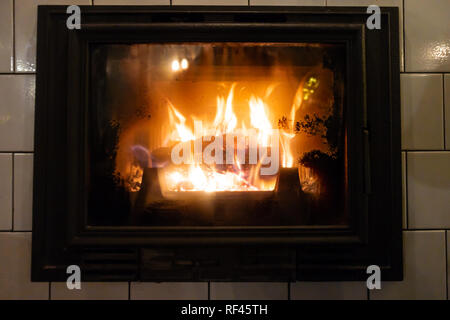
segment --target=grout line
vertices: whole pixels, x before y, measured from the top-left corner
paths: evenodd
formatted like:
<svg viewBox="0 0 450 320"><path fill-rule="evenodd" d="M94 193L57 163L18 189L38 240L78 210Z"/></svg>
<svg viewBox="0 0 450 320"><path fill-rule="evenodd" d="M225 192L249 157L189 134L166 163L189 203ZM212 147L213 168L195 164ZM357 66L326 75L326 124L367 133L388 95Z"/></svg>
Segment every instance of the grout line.
<svg viewBox="0 0 450 320"><path fill-rule="evenodd" d="M403 71L406 72L406 50L405 31L405 23L406 19L405 10L405 0L402 0L402 14L403 16L402 23L403 43L403 51L402 49L403 55Z"/></svg>
<svg viewBox="0 0 450 320"><path fill-rule="evenodd" d="M442 228L416 228L406 229L402 229L402 231L450 231L450 228L445 228L446 227Z"/></svg>
<svg viewBox="0 0 450 320"><path fill-rule="evenodd" d="M51 298L51 283L53 282L49 282L49 300L53 300Z"/></svg>
<svg viewBox="0 0 450 320"><path fill-rule="evenodd" d="M0 75L36 75L36 72L0 72Z"/></svg>
<svg viewBox="0 0 450 320"><path fill-rule="evenodd" d="M442 71L403 71L399 73L402 74L420 74L418 75L423 74L444 74L448 72Z"/></svg>
<svg viewBox="0 0 450 320"><path fill-rule="evenodd" d="M16 153L27 154L34 154L34 151L0 151L0 154L12 154L10 153L14 154Z"/></svg>
<svg viewBox="0 0 450 320"><path fill-rule="evenodd" d="M13 72L16 72L16 51L15 34L15 0L13 0L13 22L12 20L13 24L12 28L13 32L13 56L12 67Z"/></svg>
<svg viewBox="0 0 450 320"><path fill-rule="evenodd" d="M370 290L367 288L366 287L367 293L367 300L371 300L370 297Z"/></svg>
<svg viewBox="0 0 450 320"><path fill-rule="evenodd" d="M403 149L402 152L408 152L412 153L417 152L423 152L432 153L441 152L439 153L446 152L450 152L450 150L438 149L440 150L432 149L434 150L422 149L414 149L416 150L408 149Z"/></svg>
<svg viewBox="0 0 450 320"><path fill-rule="evenodd" d="M210 293L210 281L208 281L208 300L211 300Z"/></svg>
<svg viewBox="0 0 450 320"><path fill-rule="evenodd" d="M129 281L128 284L128 300L131 300L131 281Z"/></svg>
<svg viewBox="0 0 450 320"><path fill-rule="evenodd" d="M291 290L291 284L289 280L287 283L287 300L291 300L291 292L290 288Z"/></svg>

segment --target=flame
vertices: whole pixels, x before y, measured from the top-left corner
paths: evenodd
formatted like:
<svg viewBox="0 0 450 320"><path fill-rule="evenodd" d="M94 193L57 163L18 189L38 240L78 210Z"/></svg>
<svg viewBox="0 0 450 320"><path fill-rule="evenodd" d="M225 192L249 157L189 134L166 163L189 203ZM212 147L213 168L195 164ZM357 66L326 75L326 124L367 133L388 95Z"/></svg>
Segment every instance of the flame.
<svg viewBox="0 0 450 320"><path fill-rule="evenodd" d="M174 141L180 141L184 142L189 141L195 139L194 135L192 132L192 130L185 125L186 119L169 101L169 105L168 109L170 124L175 126L176 130L172 131L171 140Z"/></svg>
<svg viewBox="0 0 450 320"><path fill-rule="evenodd" d="M225 101L225 97L217 97L217 110L215 118L213 124L213 126L217 128L216 135L227 133L231 133L236 128L237 122L237 118L233 111L233 107L232 100L233 102L235 84L233 84L230 89L229 93Z"/></svg>
<svg viewBox="0 0 450 320"><path fill-rule="evenodd" d="M249 101L250 113L251 125L258 130L258 141L262 146L267 147L269 144L269 142L272 126L267 116L266 111L266 106L262 99L252 96Z"/></svg>
<svg viewBox="0 0 450 320"><path fill-rule="evenodd" d="M288 168L293 167L294 161L293 153L291 149L291 141L295 136L294 129L295 121L295 117L297 112L300 108L302 104L303 98L303 93L304 93L302 84L300 85L297 90L295 94L289 117L287 124L287 126L281 129L281 133L280 137L282 150L282 161L281 166Z"/></svg>
<svg viewBox="0 0 450 320"><path fill-rule="evenodd" d="M209 139L214 141L231 132L236 139L244 138L245 144L236 146L234 140L231 144L235 145L234 163L208 165L198 162L180 165L173 165L164 169L162 185L165 185L168 191L202 191L206 192L227 191L269 191L275 188L276 176L259 176L260 168L265 164L261 156L256 163L251 164L241 163L243 159L237 156L239 147L249 151L252 139L256 139L257 148L270 147L274 127L269 112L270 108L265 100L274 89L276 85L269 85L264 98L253 95L248 99L249 124L243 119L239 119L241 124L238 129L238 117L233 110L233 106L236 84L234 83L230 88L227 96L217 96L216 103L216 112L213 122L202 122L201 132L194 131L186 124L186 117L174 107L172 103L168 102L168 109L170 132L168 139L172 144L180 142L202 142ZM279 137L279 144L281 148L280 158L282 167L292 167L294 162L290 144L292 139L295 135L293 131L295 115L301 104L303 91L299 88L296 93L289 117L289 128L283 128Z"/></svg>

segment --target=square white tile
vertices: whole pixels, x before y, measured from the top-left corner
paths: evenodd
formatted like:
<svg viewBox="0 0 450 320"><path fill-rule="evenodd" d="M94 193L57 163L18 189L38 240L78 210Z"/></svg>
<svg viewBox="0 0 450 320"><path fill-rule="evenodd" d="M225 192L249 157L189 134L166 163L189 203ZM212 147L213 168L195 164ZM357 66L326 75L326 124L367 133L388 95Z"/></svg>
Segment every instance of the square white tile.
<svg viewBox="0 0 450 320"><path fill-rule="evenodd" d="M444 95L445 101L444 99L445 109L445 130L446 138L445 136L446 144L446 149L450 151L450 74L446 74L444 77Z"/></svg>
<svg viewBox="0 0 450 320"><path fill-rule="evenodd" d="M96 5L170 5L170 0L93 0L93 4Z"/></svg>
<svg viewBox="0 0 450 320"><path fill-rule="evenodd" d="M15 0L15 28L16 70L18 72L35 72L36 68L36 50L37 28L37 9L38 5L91 5L91 0Z"/></svg>
<svg viewBox="0 0 450 320"><path fill-rule="evenodd" d="M381 290L370 290L370 299L379 300L397 300L401 299L414 300L442 300L446 299L446 274L445 241L445 231L403 231L404 255L404 281L390 282L383 282L383 276L381 273Z"/></svg>
<svg viewBox="0 0 450 320"><path fill-rule="evenodd" d="M403 228L407 228L407 178L407 156L406 152L402 152L402 226Z"/></svg>
<svg viewBox="0 0 450 320"><path fill-rule="evenodd" d="M290 290L291 299L294 300L367 300L367 288L365 282L297 282L295 283L291 283Z"/></svg>
<svg viewBox="0 0 450 320"><path fill-rule="evenodd" d="M408 227L413 229L436 228L434 229L450 228L450 151L445 152L409 152L407 162L408 200Z"/></svg>
<svg viewBox="0 0 450 320"><path fill-rule="evenodd" d="M429 71L450 72L450 1L446 0L433 0L429 1L417 0L405 0L405 15L404 19L405 23L405 70L412 72L425 72Z"/></svg>
<svg viewBox="0 0 450 320"><path fill-rule="evenodd" d="M327 0L327 6L361 6L367 7L370 5L377 5L381 7L399 7L399 37L400 59L400 70L404 72L404 47L403 42L404 44L403 37L403 0Z"/></svg>
<svg viewBox="0 0 450 320"><path fill-rule="evenodd" d="M255 6L325 6L326 4L326 0L273 0L250 0L250 5Z"/></svg>
<svg viewBox="0 0 450 320"><path fill-rule="evenodd" d="M34 75L0 75L0 151L33 151L34 138L34 110L35 88L35 79Z"/></svg>
<svg viewBox="0 0 450 320"><path fill-rule="evenodd" d="M49 283L45 282L31 282L31 233L13 232L15 233L0 233L0 300L47 300L49 297Z"/></svg>
<svg viewBox="0 0 450 320"><path fill-rule="evenodd" d="M132 300L208 300L208 282L165 282L161 283L145 282L132 282L130 289L130 296Z"/></svg>
<svg viewBox="0 0 450 320"><path fill-rule="evenodd" d="M65 282L51 282L51 300L128 300L128 282L115 282L111 283L101 282L85 282L81 281L81 290L74 289L69 291Z"/></svg>
<svg viewBox="0 0 450 320"><path fill-rule="evenodd" d="M12 226L12 172L13 168L12 161L12 154L0 154L0 218L0 231L11 230Z"/></svg>
<svg viewBox="0 0 450 320"><path fill-rule="evenodd" d="M436 74L401 74L401 106L402 128L402 149L415 150L439 150L444 148L443 96L442 83L442 75Z"/></svg>
<svg viewBox="0 0 450 320"><path fill-rule="evenodd" d="M230 5L228 6L235 5L242 5L247 6L248 4L248 0L172 0L172 5L218 5L225 6Z"/></svg>
<svg viewBox="0 0 450 320"><path fill-rule="evenodd" d="M447 281L448 283L447 288L448 290L447 297L450 301L450 231L447 231L447 236L446 234L447 242Z"/></svg>
<svg viewBox="0 0 450 320"><path fill-rule="evenodd" d="M288 297L288 283L262 282L211 282L210 287L210 296L211 300L286 300Z"/></svg>
<svg viewBox="0 0 450 320"><path fill-rule="evenodd" d="M0 72L12 72L14 67L13 58L13 0L2 0L0 3L0 19L1 23L0 32Z"/></svg>
<svg viewBox="0 0 450 320"><path fill-rule="evenodd" d="M15 154L14 158L14 224L13 229L16 231L32 231L32 208L33 186L33 154Z"/></svg>

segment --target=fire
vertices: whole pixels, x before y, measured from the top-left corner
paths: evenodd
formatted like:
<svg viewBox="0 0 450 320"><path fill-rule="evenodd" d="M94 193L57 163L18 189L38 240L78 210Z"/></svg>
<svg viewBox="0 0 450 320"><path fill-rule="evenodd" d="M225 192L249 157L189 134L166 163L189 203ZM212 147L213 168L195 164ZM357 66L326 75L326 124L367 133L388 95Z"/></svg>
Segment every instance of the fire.
<svg viewBox="0 0 450 320"><path fill-rule="evenodd" d="M239 119L234 111L233 101L237 84L232 84L226 97L218 96L216 102L216 113L213 121L203 122L199 126L195 121L194 130L187 124L186 117L168 101L168 111L170 132L166 140L169 148L183 144L183 152L189 152L194 144L194 153L188 157L189 163L169 165L161 170L160 181L163 189L170 192L193 191L215 192L220 191L270 191L275 189L277 174L264 176L260 174L260 169L267 164L267 158L277 156L279 144L281 153L276 161L280 161L282 167L292 167L294 162L290 144L291 140L295 135L293 131L295 115L301 104L301 90L297 90L289 118L289 127L283 128L279 136L274 137L274 122L271 118L270 108L263 98L251 94L248 103L249 119ZM226 163L208 163L203 155L198 156L198 148L202 152L207 150L204 145L204 141L209 141L217 147L215 153L223 151L225 145L233 147L231 157L227 150ZM250 150L252 146L259 150L259 154L251 154ZM214 154L215 159L221 160L221 154ZM271 92L275 86L270 86L267 91ZM262 147L266 152L265 156L261 151ZM275 138L276 148L273 147ZM245 151L249 152L247 157Z"/></svg>
<svg viewBox="0 0 450 320"><path fill-rule="evenodd" d="M293 103L291 109L288 122L286 127L282 128L281 136L282 156L282 167L293 167L294 163L294 159L293 154L291 150L291 141L295 136L293 131L295 119L295 116L301 105L303 100L303 93L304 93L302 84L300 85L295 94Z"/></svg>
<svg viewBox="0 0 450 320"><path fill-rule="evenodd" d="M240 173L230 172L220 172L207 167L203 167L199 165L193 165L185 170L177 169L180 171L173 171L167 174L167 179L166 183L168 183L170 191L203 191L207 192L228 191L256 191L259 189L253 186L252 186L244 179L242 177Z"/></svg>
<svg viewBox="0 0 450 320"><path fill-rule="evenodd" d="M236 116L233 111L233 104L232 104L234 93L235 84L233 84L230 89L226 102L224 97L217 97L217 108L216 115L214 120L213 127L217 128L216 131L216 135L218 135L226 133L230 133L236 128L237 120Z"/></svg>
<svg viewBox="0 0 450 320"><path fill-rule="evenodd" d="M252 96L249 102L250 112L251 124L254 128L258 129L258 135L257 139L258 143L265 147L269 146L269 140L272 128L272 126L267 116L265 111L267 108L262 99Z"/></svg>
<svg viewBox="0 0 450 320"><path fill-rule="evenodd" d="M176 130L173 130L171 135L170 140L175 141L181 141L185 142L188 141L196 139L195 138L191 130L185 125L186 119L169 101L168 114L169 112L169 118L171 126L175 126Z"/></svg>

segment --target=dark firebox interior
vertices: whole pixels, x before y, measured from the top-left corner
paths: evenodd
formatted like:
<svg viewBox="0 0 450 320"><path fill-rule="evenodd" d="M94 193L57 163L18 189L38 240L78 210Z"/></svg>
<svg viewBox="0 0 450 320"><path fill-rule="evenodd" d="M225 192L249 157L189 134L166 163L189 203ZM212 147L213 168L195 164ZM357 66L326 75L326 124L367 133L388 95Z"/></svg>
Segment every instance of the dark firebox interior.
<svg viewBox="0 0 450 320"><path fill-rule="evenodd" d="M88 224L99 226L207 227L302 226L348 225L347 202L347 174L345 104L345 47L341 45L313 43L212 43L103 44L90 47L90 98L88 112L87 145L88 163ZM254 176L255 168L248 164L218 166L201 170L212 170L221 177L227 175L244 179L245 185L233 186L229 189L206 190L196 181L179 183L174 186L167 182L167 172L190 169L171 165L168 156L178 137L173 137L179 124L193 131L193 119L199 119L215 128L221 98L224 109L231 108L239 128L258 127L252 117L251 101L259 101L265 108L265 118L272 128L290 137L280 147L279 171L268 177ZM221 128L227 116L224 110Z"/></svg>

